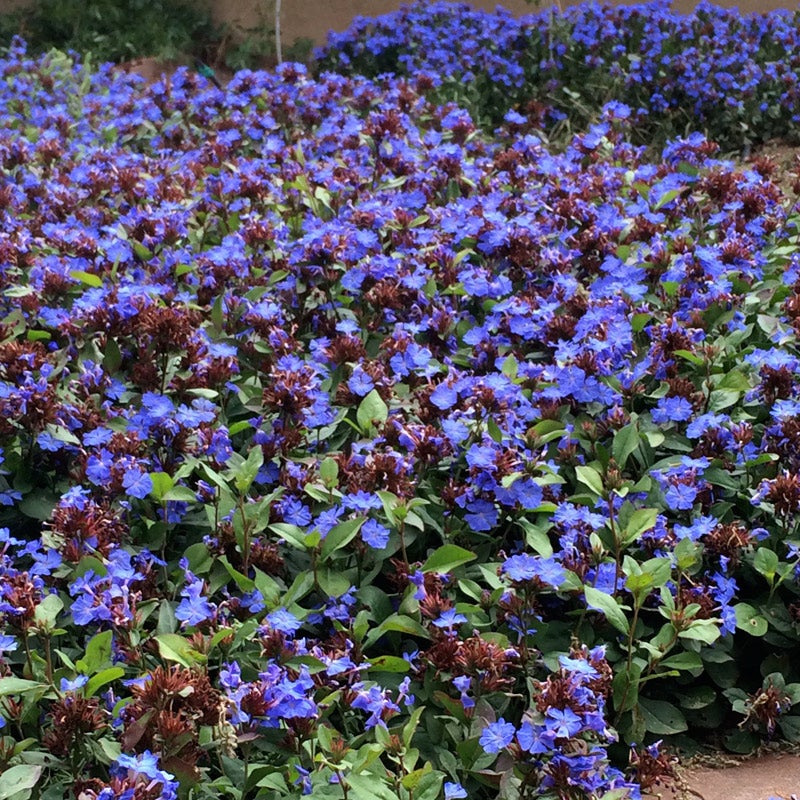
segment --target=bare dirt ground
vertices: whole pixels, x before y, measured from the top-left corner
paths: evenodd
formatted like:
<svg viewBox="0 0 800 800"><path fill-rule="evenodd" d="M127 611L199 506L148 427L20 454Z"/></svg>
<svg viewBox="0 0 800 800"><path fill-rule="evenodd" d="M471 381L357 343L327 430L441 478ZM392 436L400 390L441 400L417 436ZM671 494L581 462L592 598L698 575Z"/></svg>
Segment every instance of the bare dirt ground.
<svg viewBox="0 0 800 800"><path fill-rule="evenodd" d="M800 795L800 752L770 753L744 758L718 753L697 759L685 766L678 768L678 779L673 786L661 792L648 795L646 800L797 800Z"/></svg>

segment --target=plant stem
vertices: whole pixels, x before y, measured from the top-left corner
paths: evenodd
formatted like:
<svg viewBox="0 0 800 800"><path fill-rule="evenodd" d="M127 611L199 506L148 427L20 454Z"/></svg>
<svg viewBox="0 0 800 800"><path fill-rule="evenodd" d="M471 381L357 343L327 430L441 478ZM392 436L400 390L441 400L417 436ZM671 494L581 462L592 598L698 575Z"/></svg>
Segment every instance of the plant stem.
<svg viewBox="0 0 800 800"><path fill-rule="evenodd" d="M608 502L609 516L609 526L613 537L615 553L615 574L614 585L612 594L613 598L617 596L618 586L622 571L621 563L622 557L622 548L617 531L614 516L614 510L613 497L609 494Z"/></svg>
<svg viewBox="0 0 800 800"><path fill-rule="evenodd" d="M33 673L32 658L29 644L28 639L27 631L24 631L23 640L24 647L26 658L26 662L28 674L32 679Z"/></svg>
<svg viewBox="0 0 800 800"><path fill-rule="evenodd" d="M281 0L275 0L275 39L277 63L281 64L283 60L282 57L281 22Z"/></svg>
<svg viewBox="0 0 800 800"><path fill-rule="evenodd" d="M404 535L404 531L405 525L404 521L399 521L398 528L399 535L401 548L401 552L403 560L408 569L409 563L406 547Z"/></svg>
<svg viewBox="0 0 800 800"><path fill-rule="evenodd" d="M53 676L54 672L53 668L52 657L51 644L49 636L43 636L46 664L46 675L48 683L53 684Z"/></svg>

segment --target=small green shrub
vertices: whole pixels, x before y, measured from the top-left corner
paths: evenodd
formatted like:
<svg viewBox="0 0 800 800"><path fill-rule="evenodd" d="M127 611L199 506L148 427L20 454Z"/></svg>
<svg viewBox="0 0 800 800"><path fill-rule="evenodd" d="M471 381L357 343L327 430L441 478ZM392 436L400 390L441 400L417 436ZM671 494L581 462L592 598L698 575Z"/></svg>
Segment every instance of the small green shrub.
<svg viewBox="0 0 800 800"><path fill-rule="evenodd" d="M53 48L93 54L95 60L116 62L147 56L174 58L186 53L200 54L205 44L218 37L206 3L194 3L181 0L38 0L33 6L0 17L0 39L6 43L16 34L25 38L31 53L45 52Z"/></svg>

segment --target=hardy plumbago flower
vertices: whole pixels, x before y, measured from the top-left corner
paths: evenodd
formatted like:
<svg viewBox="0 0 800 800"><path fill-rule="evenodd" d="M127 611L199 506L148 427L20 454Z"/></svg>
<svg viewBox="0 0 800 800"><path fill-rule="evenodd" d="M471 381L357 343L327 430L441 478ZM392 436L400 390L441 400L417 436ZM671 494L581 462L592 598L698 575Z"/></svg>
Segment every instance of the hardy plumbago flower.
<svg viewBox="0 0 800 800"><path fill-rule="evenodd" d="M485 728L480 738L480 743L484 750L489 753L497 753L506 748L513 740L515 733L515 727L512 723L506 722L502 717L497 721L492 723Z"/></svg>

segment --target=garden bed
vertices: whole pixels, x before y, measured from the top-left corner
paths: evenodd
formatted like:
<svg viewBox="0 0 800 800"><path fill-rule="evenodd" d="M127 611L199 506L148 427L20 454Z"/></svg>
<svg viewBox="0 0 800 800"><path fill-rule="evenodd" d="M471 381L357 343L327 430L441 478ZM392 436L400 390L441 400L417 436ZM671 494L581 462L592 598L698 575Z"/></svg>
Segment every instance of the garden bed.
<svg viewBox="0 0 800 800"><path fill-rule="evenodd" d="M638 112L617 99L597 109L587 129L559 139L513 110L488 129L440 92L434 74L350 76L287 64L270 73L241 72L219 87L184 67L146 81L109 65L93 70L60 53L30 59L19 42L0 63L0 298L0 523L1 529L0 796L90 800L225 797L248 800L301 796L393 800L637 798L670 782L676 754L711 745L746 755L769 741L800 741L799 602L800 426L800 266L794 180L764 157L734 162L700 132L644 147ZM781 18L744 30L787 31Z"/></svg>

